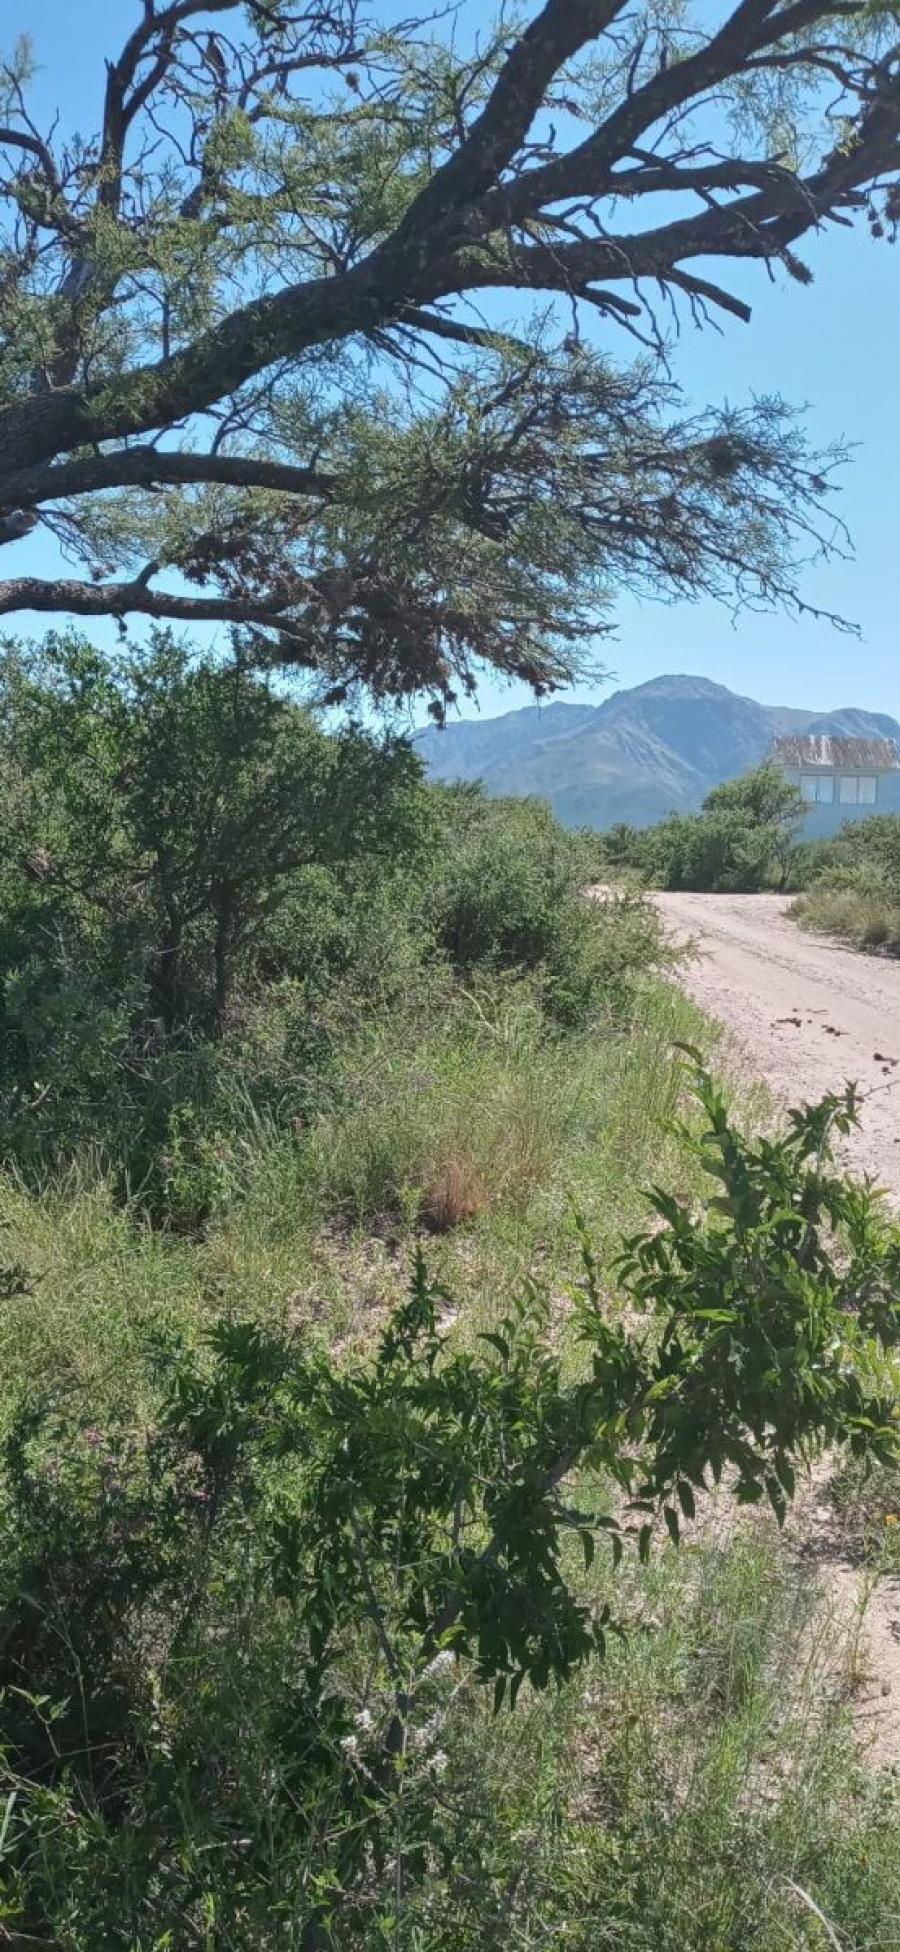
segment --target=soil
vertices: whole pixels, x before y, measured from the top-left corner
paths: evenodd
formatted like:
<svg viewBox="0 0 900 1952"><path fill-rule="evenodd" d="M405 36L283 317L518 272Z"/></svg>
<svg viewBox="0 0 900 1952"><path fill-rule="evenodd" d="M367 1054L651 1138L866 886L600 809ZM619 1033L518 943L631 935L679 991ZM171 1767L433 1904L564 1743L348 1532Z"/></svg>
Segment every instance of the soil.
<svg viewBox="0 0 900 1952"><path fill-rule="evenodd" d="M694 944L695 953L680 966L678 979L705 1011L725 1025L749 1074L761 1078L784 1104L812 1101L853 1081L861 1095L860 1125L844 1142L848 1166L875 1179L900 1206L900 963L874 958L802 930L789 918L787 897L662 893L655 898L673 937ZM785 1539L807 1574L815 1579L844 1650L835 1684L848 1692L860 1740L873 1766L900 1766L900 1579L889 1576L875 1582L865 1571L828 1497L829 1465L824 1459L789 1518Z"/></svg>
<svg viewBox="0 0 900 1952"><path fill-rule="evenodd" d="M785 1103L812 1101L851 1082L858 1086L862 1102L859 1128L847 1141L848 1164L872 1177L900 1204L900 961L872 957L801 929L788 917L789 899L781 896L662 893L655 898L671 933L681 942L693 940L697 954L681 967L680 981L706 1012L725 1024L745 1053L747 1065Z"/></svg>

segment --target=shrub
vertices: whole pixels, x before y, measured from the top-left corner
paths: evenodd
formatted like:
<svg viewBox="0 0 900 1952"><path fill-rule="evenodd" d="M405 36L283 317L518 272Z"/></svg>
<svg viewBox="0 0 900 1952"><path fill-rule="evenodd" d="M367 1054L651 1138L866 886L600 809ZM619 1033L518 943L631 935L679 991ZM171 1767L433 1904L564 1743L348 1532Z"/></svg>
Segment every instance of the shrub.
<svg viewBox="0 0 900 1952"><path fill-rule="evenodd" d="M8 646L3 674L3 768L12 790L3 847L7 926L12 936L60 929L72 960L92 967L98 980L121 985L123 970L134 969L147 991L143 1027L157 1018L169 1038L192 1025L221 1030L239 974L253 968L260 931L284 902L300 870L400 857L418 843L425 807L418 762L404 742L374 739L351 727L328 736L304 713L239 664L199 657L167 632L155 632L148 647L111 663L78 637L50 637L36 654Z"/></svg>
<svg viewBox="0 0 900 1952"><path fill-rule="evenodd" d="M795 898L790 911L803 925L815 931L841 936L863 948L878 949L900 944L900 905L884 893L874 892L872 888L823 881Z"/></svg>
<svg viewBox="0 0 900 1952"><path fill-rule="evenodd" d="M235 662L218 664L159 632L146 650L107 661L78 636L50 637L40 650L8 645L3 663L0 768L6 789L0 851L0 1143L32 1175L86 1152L115 1169L123 1193L139 1194L152 1216L191 1230L218 1204L234 1145L259 1116L288 1133L318 1104L316 1079L332 1076L341 1048L382 1017L450 1007L452 987L521 981L549 1026L568 1029L623 1015L642 971L663 960L657 918L637 901L601 912L583 898L594 862L589 840L567 834L537 802L490 803L480 793L426 787L409 746L347 727L332 733Z"/></svg>
<svg viewBox="0 0 900 1952"><path fill-rule="evenodd" d="M876 815L858 822L847 823L833 840L822 844L809 864L791 913L807 927L845 937L863 948L893 947L900 944L900 816Z"/></svg>
<svg viewBox="0 0 900 1952"><path fill-rule="evenodd" d="M803 805L799 789L790 784L777 764L768 761L739 778L722 783L708 794L699 813L674 815L643 832L619 826L606 836L610 862L635 866L649 881L667 889L754 892L766 887L784 887L791 875Z"/></svg>
<svg viewBox="0 0 900 1952"><path fill-rule="evenodd" d="M586 901L586 886L597 867L595 850L562 828L542 801L487 799L477 788L451 789L444 798L447 820L443 861L426 896L436 940L457 974L467 981L476 970L527 970L539 979L549 1015L570 1028L620 1010L632 994L635 976L666 961L661 930L653 909L636 896L603 905Z"/></svg>
<svg viewBox="0 0 900 1952"><path fill-rule="evenodd" d="M434 1735L449 1711L444 1669L489 1692L495 1709L567 1681L618 1633L613 1591L599 1604L586 1577L598 1547L648 1560L658 1524L676 1542L709 1478L733 1472L739 1501L768 1499L780 1520L794 1491L794 1468L819 1443L845 1442L858 1457L897 1458L896 1408L886 1351L897 1344L900 1236L873 1194L828 1173L828 1134L854 1117L852 1097L796 1112L780 1140L743 1140L707 1079L698 1080L706 1126L694 1142L717 1184L701 1213L657 1193L654 1223L626 1243L619 1268L625 1310L612 1313L584 1240L584 1279L573 1298L581 1361L560 1351L546 1300L532 1284L493 1329L465 1347L450 1336L451 1298L418 1260L408 1299L393 1313L372 1356L335 1361L310 1340L222 1319L199 1342L171 1329L146 1349L145 1416L136 1426L123 1399L94 1422L81 1399L30 1385L8 1419L0 1460L0 1676L3 1728L5 1914L15 1932L80 1947L219 1941L239 1948L389 1943L399 1890L427 1881L445 1846ZM618 1485L621 1510L611 1513L602 1480Z"/></svg>

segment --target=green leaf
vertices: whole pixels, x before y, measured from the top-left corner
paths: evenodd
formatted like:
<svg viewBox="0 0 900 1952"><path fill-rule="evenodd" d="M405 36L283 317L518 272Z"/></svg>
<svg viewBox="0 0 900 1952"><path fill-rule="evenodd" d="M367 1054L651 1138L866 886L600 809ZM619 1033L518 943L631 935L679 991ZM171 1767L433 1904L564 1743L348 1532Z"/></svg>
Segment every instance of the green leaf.
<svg viewBox="0 0 900 1952"><path fill-rule="evenodd" d="M677 1547L680 1542L680 1530L678 1516L672 1507L666 1506L663 1514L669 1536L673 1544Z"/></svg>
<svg viewBox="0 0 900 1952"><path fill-rule="evenodd" d="M696 1507L693 1489L687 1480L678 1480L676 1490L683 1514L689 1520L693 1520L696 1513Z"/></svg>

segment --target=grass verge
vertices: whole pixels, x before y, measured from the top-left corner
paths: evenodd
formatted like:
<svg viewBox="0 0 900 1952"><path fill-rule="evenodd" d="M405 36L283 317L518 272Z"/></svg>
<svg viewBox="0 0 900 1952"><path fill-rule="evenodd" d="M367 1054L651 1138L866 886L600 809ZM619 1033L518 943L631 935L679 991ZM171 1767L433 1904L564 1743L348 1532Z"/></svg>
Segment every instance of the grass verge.
<svg viewBox="0 0 900 1952"><path fill-rule="evenodd" d="M900 953L900 907L888 894L842 886L836 887L814 886L796 897L789 912L804 928L837 936L867 950Z"/></svg>

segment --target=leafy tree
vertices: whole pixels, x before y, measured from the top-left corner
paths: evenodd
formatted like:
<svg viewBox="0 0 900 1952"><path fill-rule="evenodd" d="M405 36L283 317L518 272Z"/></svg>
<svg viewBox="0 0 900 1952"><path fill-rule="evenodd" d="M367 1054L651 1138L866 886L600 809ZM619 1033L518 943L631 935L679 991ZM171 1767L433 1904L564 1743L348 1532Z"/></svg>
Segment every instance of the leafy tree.
<svg viewBox="0 0 900 1952"><path fill-rule="evenodd" d="M439 707L481 659L546 689L570 676L616 585L792 602L797 547L834 534L821 520L833 458L812 455L776 400L689 418L668 380L653 302L747 320L750 306L710 272L753 260L809 283L795 246L825 223L867 215L874 236L893 235L900 215L900 69L891 8L860 0L741 0L715 24L701 7L626 10L615 0L550 0L526 17L504 13L477 46L430 23L369 21L355 0L297 7L276 0L146 0L106 69L101 130L82 138L61 118L42 129L28 103L36 56L23 36L0 69L0 540L13 541L39 521L85 564L85 578L15 575L0 583L0 609L221 620L253 627L265 654L310 668L333 690L360 681L382 696L426 687ZM648 348L631 368L617 367L583 337L589 320L630 331ZM508 330L510 300L545 293L550 308Z"/></svg>
<svg viewBox="0 0 900 1952"><path fill-rule="evenodd" d="M895 814L871 815L859 822L848 821L841 829L828 850L823 850L823 865L827 864L832 849L836 867L846 865L852 872L863 873L867 871L881 880L883 886L900 898L900 817Z"/></svg>
<svg viewBox="0 0 900 1952"><path fill-rule="evenodd" d="M796 848L797 831L804 812L801 791L785 779L777 764L767 762L737 779L720 784L708 794L698 815L674 815L637 837L633 858L639 859L651 878L670 888L754 891L770 885L785 886Z"/></svg>
<svg viewBox="0 0 900 1952"><path fill-rule="evenodd" d="M221 1028L240 956L252 953L253 939L286 898L299 868L312 865L334 867L411 847L424 818L418 762L403 741L374 740L352 727L327 736L309 716L240 666L199 659L167 632L158 632L146 652L127 653L113 666L80 637L50 637L37 653L7 649L2 691L7 809L0 858L7 877L7 907L32 936L69 935L71 955L91 942L109 989L120 995L132 979L143 983L169 1037L192 1018Z"/></svg>
<svg viewBox="0 0 900 1952"><path fill-rule="evenodd" d="M712 789L703 800L704 812L734 811L746 815L755 825L794 827L806 811L800 788L788 780L783 770L775 761L767 760L757 767L731 780L724 781Z"/></svg>

